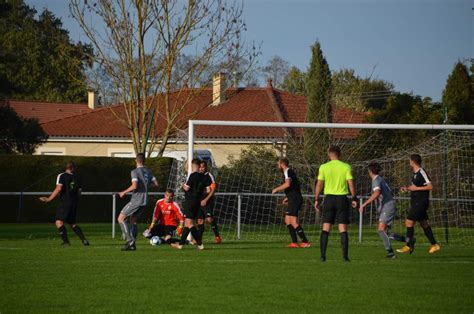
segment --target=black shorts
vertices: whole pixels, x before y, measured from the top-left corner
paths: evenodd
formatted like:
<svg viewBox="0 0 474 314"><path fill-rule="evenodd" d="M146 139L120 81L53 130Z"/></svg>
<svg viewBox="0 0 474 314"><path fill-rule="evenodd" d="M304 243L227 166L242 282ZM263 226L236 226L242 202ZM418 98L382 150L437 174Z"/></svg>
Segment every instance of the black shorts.
<svg viewBox="0 0 474 314"><path fill-rule="evenodd" d="M416 222L428 220L428 216L427 212L429 207L429 200L411 200L411 205L409 210L408 211L407 215L407 219L413 221L418 221Z"/></svg>
<svg viewBox="0 0 474 314"><path fill-rule="evenodd" d="M285 214L289 216L291 216L298 217L299 212L301 209L303 205L303 198L301 197L288 197L288 201L287 208Z"/></svg>
<svg viewBox="0 0 474 314"><path fill-rule="evenodd" d="M177 228L176 226L175 226L155 225L151 231L151 236L155 236L164 237L168 236L168 235L173 237Z"/></svg>
<svg viewBox="0 0 474 314"><path fill-rule="evenodd" d="M197 218L200 219L211 218L214 216L213 213L215 205L215 200L213 196L207 203L205 207L200 207L200 209Z"/></svg>
<svg viewBox="0 0 474 314"><path fill-rule="evenodd" d="M323 203L322 222L327 223L333 224L337 221L338 224L349 224L350 204L348 199L346 195L326 195Z"/></svg>
<svg viewBox="0 0 474 314"><path fill-rule="evenodd" d="M73 204L61 204L57 207L55 220L59 220L69 224L75 224L76 222L77 208L77 203Z"/></svg>
<svg viewBox="0 0 474 314"><path fill-rule="evenodd" d="M183 213L185 218L192 219L197 219L200 211L200 201L198 200L185 200L183 203L183 209L184 213Z"/></svg>

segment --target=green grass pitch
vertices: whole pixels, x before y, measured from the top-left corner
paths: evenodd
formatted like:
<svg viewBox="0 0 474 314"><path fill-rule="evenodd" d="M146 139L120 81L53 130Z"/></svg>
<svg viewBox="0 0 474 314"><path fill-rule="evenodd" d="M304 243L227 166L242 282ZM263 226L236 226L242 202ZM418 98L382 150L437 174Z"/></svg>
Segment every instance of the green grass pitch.
<svg viewBox="0 0 474 314"><path fill-rule="evenodd" d="M469 246L443 245L440 254L428 256L426 243L419 245L413 255L404 255L395 260L385 260L383 248L374 231L365 244L356 244L353 235L350 249L351 263L342 263L338 235L331 234L327 263L319 263L319 247L316 235L312 235L314 247L307 249L287 249L284 242L227 241L220 245L208 244L205 250L200 252L189 246L179 252L164 245L152 248L145 239L139 239L137 252L120 252L121 240L110 239L110 225L88 224L81 225L91 243L91 247L83 247L69 228L72 247L61 247L52 224L31 225L1 224L0 229L0 313L48 312L198 312L305 313L330 312L383 313L419 312L426 313L472 313L474 309L474 250Z"/></svg>

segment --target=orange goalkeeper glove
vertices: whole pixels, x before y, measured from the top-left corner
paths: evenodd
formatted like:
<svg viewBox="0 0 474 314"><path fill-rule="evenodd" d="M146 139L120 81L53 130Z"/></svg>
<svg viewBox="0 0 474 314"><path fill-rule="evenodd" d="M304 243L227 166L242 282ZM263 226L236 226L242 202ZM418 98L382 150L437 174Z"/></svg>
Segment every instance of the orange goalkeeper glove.
<svg viewBox="0 0 474 314"><path fill-rule="evenodd" d="M178 236L182 236L183 229L183 225L181 223L176 230L176 232Z"/></svg>

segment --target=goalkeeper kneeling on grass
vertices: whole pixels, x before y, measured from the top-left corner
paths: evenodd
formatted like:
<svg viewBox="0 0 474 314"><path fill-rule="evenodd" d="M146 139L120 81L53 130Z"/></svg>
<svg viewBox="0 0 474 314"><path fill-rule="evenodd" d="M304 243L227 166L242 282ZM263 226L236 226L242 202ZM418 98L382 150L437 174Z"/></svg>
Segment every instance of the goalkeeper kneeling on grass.
<svg viewBox="0 0 474 314"><path fill-rule="evenodd" d="M179 242L179 239L173 237L176 233L179 237L182 232L184 220L184 217L178 204L173 200L174 194L174 190L168 189L165 193L165 197L157 201L154 211L151 225L144 231L143 235L147 238L151 238L155 236L162 238L162 241L168 244Z"/></svg>

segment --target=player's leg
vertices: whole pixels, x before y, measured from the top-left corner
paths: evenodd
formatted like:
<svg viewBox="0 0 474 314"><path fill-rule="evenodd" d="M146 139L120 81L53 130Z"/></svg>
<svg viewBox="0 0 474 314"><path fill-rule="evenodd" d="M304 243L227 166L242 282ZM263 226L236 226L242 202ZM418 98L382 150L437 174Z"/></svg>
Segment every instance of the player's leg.
<svg viewBox="0 0 474 314"><path fill-rule="evenodd" d="M335 208L334 200L334 196L330 195L325 198L323 203L322 220L323 223L320 238L320 260L325 262L326 258L326 254L329 234L332 226L335 222L336 213Z"/></svg>
<svg viewBox="0 0 474 314"><path fill-rule="evenodd" d="M286 216L285 214L285 223L288 229L291 239L292 242L288 245L288 247L293 248L297 248L298 246L297 241L298 243L296 232L292 224L291 223L291 219L292 217L287 214Z"/></svg>
<svg viewBox="0 0 474 314"><path fill-rule="evenodd" d="M80 239L83 244L83 245L88 246L90 245L88 240L85 237L82 231L82 230L77 224L73 223L69 225L75 233Z"/></svg>
<svg viewBox="0 0 474 314"><path fill-rule="evenodd" d="M378 233L383 242L385 250L387 251L387 258L397 258L393 251L389 237L387 231L390 227L392 223L395 218L395 211L396 213L395 203L392 201L383 205L380 211L378 229Z"/></svg>
<svg viewBox="0 0 474 314"><path fill-rule="evenodd" d="M303 204L303 200L301 199L302 200L298 200L292 204L291 205L292 209L290 213L290 222L295 232L299 237L303 243L299 246L305 248L310 247L309 241L308 240L300 223L299 222L298 216ZM288 206L290 207L290 203Z"/></svg>
<svg viewBox="0 0 474 314"><path fill-rule="evenodd" d="M81 228L76 224L77 208L75 205L70 211L68 216L68 220L67 221L71 228L80 239L84 246L90 246L89 242L85 237L83 233Z"/></svg>
<svg viewBox="0 0 474 314"><path fill-rule="evenodd" d="M193 237L196 241L197 246L198 244L198 249L203 249L202 244L200 236L198 231L194 225L194 219L196 219L200 208L200 202L185 201L183 204L185 220L185 226L182 233L181 239L179 243L172 243L171 245L173 248L182 249L182 247L186 242L188 235L191 233Z"/></svg>
<svg viewBox="0 0 474 314"><path fill-rule="evenodd" d="M397 249L397 252L402 253L409 253L411 254L414 250L414 227L415 221L408 218L412 218L411 217L409 212L408 217L405 221L406 233L406 244L403 248Z"/></svg>
<svg viewBox="0 0 474 314"><path fill-rule="evenodd" d="M133 212L133 207L131 203L127 203L122 210L119 215L117 219L117 221L121 229L122 233L125 237L126 242L128 243L133 241L133 240L130 229L128 224L127 219Z"/></svg>
<svg viewBox="0 0 474 314"><path fill-rule="evenodd" d="M67 219L68 213L68 207L63 204L62 204L57 207L56 214L55 224L59 234L63 242L62 245L70 245L69 239L68 238L67 231L64 225L64 221Z"/></svg>
<svg viewBox="0 0 474 314"><path fill-rule="evenodd" d="M172 243L172 239L175 232L176 228L175 226L165 226L164 229L164 237L163 239L165 243L170 244Z"/></svg>
<svg viewBox="0 0 474 314"><path fill-rule="evenodd" d="M430 248L428 252L431 254L435 253L440 250L440 247L435 238L431 228L427 221L428 220L423 220L419 222L424 231L425 236L427 237L431 244Z"/></svg>
<svg viewBox="0 0 474 314"><path fill-rule="evenodd" d="M206 213L206 220L210 225L215 237L215 240L216 244L220 244L222 240L221 239L219 230L216 219L215 218L213 215L208 215L210 214Z"/></svg>
<svg viewBox="0 0 474 314"><path fill-rule="evenodd" d="M338 228L340 235L341 246L343 257L343 261L348 262L349 260L348 254L349 250L349 242L347 230L347 226L349 223L350 203L346 196L337 196L336 209L337 213L336 214L336 219L338 222Z"/></svg>
<svg viewBox="0 0 474 314"><path fill-rule="evenodd" d="M205 209L202 207L200 207L198 211L197 218L197 226L196 228L199 234L199 238L203 239L203 235L205 230ZM197 240L197 239L193 237L196 242Z"/></svg>
<svg viewBox="0 0 474 314"><path fill-rule="evenodd" d="M378 232L379 236L382 240L384 247L387 252L386 258L396 258L396 256L391 245L390 239L389 238L387 232L388 227L387 226L384 222L380 221L378 225Z"/></svg>
<svg viewBox="0 0 474 314"><path fill-rule="evenodd" d="M63 242L62 241L62 245L70 245L69 239L68 238L67 231L62 220L56 219L55 224L59 234Z"/></svg>
<svg viewBox="0 0 474 314"><path fill-rule="evenodd" d="M350 261L348 256L349 248L349 242L347 230L347 224L341 223L338 224L338 228L340 235L341 247L343 256L343 260L346 262Z"/></svg>
<svg viewBox="0 0 474 314"><path fill-rule="evenodd" d="M206 221L209 223L214 234L216 244L220 244L221 243L221 239L218 226L217 224L217 220L214 216L214 213L215 201L213 197L210 202L206 205L205 210Z"/></svg>
<svg viewBox="0 0 474 314"><path fill-rule="evenodd" d="M130 217L130 233L133 239L133 241L137 241L136 240L138 233L138 228L137 224L138 220L138 216L136 214L132 214Z"/></svg>

